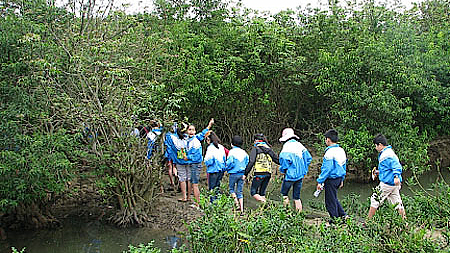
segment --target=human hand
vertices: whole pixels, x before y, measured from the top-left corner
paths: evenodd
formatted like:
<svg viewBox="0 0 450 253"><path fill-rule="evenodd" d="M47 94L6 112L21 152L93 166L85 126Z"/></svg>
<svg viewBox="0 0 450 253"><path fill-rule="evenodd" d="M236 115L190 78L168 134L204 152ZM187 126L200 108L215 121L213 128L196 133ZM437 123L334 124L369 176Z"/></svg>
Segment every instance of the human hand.
<svg viewBox="0 0 450 253"><path fill-rule="evenodd" d="M319 190L323 190L323 185L321 184L317 184L317 185L316 189Z"/></svg>
<svg viewBox="0 0 450 253"><path fill-rule="evenodd" d="M345 181L341 181L341 183L339 187L340 188L342 188L344 186L343 182Z"/></svg>
<svg viewBox="0 0 450 253"><path fill-rule="evenodd" d="M242 178L245 182L246 177L244 174L242 177Z"/></svg>
<svg viewBox="0 0 450 253"><path fill-rule="evenodd" d="M401 185L399 184L401 183L399 178L397 177L395 177L394 180L394 184L397 186Z"/></svg>
<svg viewBox="0 0 450 253"><path fill-rule="evenodd" d="M211 119L207 127L209 130L211 128L214 123L214 118L211 118Z"/></svg>
<svg viewBox="0 0 450 253"><path fill-rule="evenodd" d="M379 174L379 169L378 171L376 167L375 166L372 170L371 175L372 176L372 180L375 180L376 178Z"/></svg>

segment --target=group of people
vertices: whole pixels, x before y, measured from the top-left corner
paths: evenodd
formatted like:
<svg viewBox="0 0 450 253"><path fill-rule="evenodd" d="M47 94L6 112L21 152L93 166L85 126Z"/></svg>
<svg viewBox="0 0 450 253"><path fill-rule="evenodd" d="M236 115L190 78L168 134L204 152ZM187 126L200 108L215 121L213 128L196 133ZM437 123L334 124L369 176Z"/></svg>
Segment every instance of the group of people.
<svg viewBox="0 0 450 253"><path fill-rule="evenodd" d="M279 165L279 170L284 177L280 191L285 205L289 206L290 202L288 194L292 187L292 197L296 210L302 211L302 204L300 197L303 179L308 172L312 157L292 128L284 129L279 140L284 145L278 156L272 149L266 138L263 134L255 134L253 145L249 156L242 148L243 140L238 134L231 139L231 149L227 150L221 143L220 139L211 129L215 119L211 119L205 129L198 134L194 125L181 123L166 133L164 141L166 148L164 156L168 162L170 183L174 186L174 176L178 176L182 197L177 201L188 202L192 191L195 199L193 207L197 207L200 200L199 181L204 162L208 179L208 189L212 191L210 201L214 203L225 171L229 174L229 193L235 200L237 209L243 212L243 185L250 172L254 170L250 193L252 197L261 202L266 202L266 190L271 178L273 163ZM326 208L332 220L340 217L344 218L348 217L337 197L338 189L342 187L346 174L347 157L345 151L338 143L338 132L332 128L324 134L326 147L320 172L317 182L317 192L324 190ZM373 141L375 148L379 153L378 160L378 168L373 170L373 178L378 177L380 181L378 189L372 196L368 217L371 218L375 213L378 207L387 199L395 205L401 215L405 218L405 212L400 195L402 167L398 158L384 135L378 134ZM150 159L155 139L161 132L159 124L154 124L148 135ZM203 158L201 141L205 140L208 146Z"/></svg>

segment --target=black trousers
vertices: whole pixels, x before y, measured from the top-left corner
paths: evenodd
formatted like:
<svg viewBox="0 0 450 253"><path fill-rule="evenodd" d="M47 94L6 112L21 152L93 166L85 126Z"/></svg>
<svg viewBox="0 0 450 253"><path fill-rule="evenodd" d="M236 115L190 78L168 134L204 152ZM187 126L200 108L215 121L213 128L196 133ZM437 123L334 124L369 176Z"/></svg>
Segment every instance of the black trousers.
<svg viewBox="0 0 450 253"><path fill-rule="evenodd" d="M325 196L325 202L326 208L332 219L333 218L342 217L347 215L343 209L340 203L337 198L337 192L339 188L342 181L342 178L337 178L333 179L329 178L329 179L325 180L324 184Z"/></svg>

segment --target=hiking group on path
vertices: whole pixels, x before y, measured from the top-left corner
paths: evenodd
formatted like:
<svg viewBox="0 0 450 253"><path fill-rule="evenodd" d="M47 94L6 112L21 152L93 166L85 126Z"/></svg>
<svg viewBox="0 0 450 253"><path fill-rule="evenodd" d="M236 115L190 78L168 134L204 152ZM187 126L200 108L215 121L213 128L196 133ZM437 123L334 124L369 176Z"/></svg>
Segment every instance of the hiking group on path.
<svg viewBox="0 0 450 253"><path fill-rule="evenodd" d="M207 127L197 134L194 124L174 124L171 130L166 133L164 137L165 151L164 155L169 172L170 185L175 189L175 175L178 179L182 196L178 201L189 202L192 190L195 200L192 207L199 209L200 195L199 180L203 167L202 162L206 167L208 188L211 192L210 203L214 202L219 192L220 184L225 172L229 173L229 193L235 199L236 207L242 214L244 210L243 195L243 185L250 172L254 170L250 191L252 197L262 203L266 202L266 190L271 178L272 167L273 163L279 165L279 170L284 177L280 191L285 207L291 203L288 194L292 187L292 197L296 211L302 211L303 207L300 198L303 178L307 174L312 157L292 128L284 128L279 141L284 145L278 156L272 149L265 136L260 133L254 135L254 142L249 156L242 148L243 140L238 134L233 137L231 143L231 150L225 149L216 133L210 130L215 120L211 119ZM373 216L378 208L386 199L393 204L404 219L406 215L400 194L402 178L402 167L398 158L384 135L378 134L373 140L375 148L379 153L378 158L378 168L372 169L372 179L378 177L380 182L370 200L369 219ZM342 188L346 173L347 158L344 149L338 145L338 131L331 129L324 134L326 147L317 184L316 197L323 189L325 193L325 206L331 218L331 222L337 218L348 218L347 214L342 207L337 197L338 188ZM156 121L152 121L151 128L145 133L148 140L147 158L151 160L157 138L161 135L162 129ZM208 143L204 157L201 143L204 139Z"/></svg>

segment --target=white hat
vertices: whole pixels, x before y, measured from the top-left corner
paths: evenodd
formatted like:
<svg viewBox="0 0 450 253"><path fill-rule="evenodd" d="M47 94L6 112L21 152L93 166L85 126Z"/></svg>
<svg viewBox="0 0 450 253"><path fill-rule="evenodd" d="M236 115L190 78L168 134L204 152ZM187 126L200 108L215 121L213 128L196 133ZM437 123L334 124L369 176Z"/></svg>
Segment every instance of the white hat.
<svg viewBox="0 0 450 253"><path fill-rule="evenodd" d="M297 138L298 139L300 138L296 135L295 134L293 129L291 128L285 128L282 132L282 137L278 140L281 142L287 141L289 139L293 137Z"/></svg>

